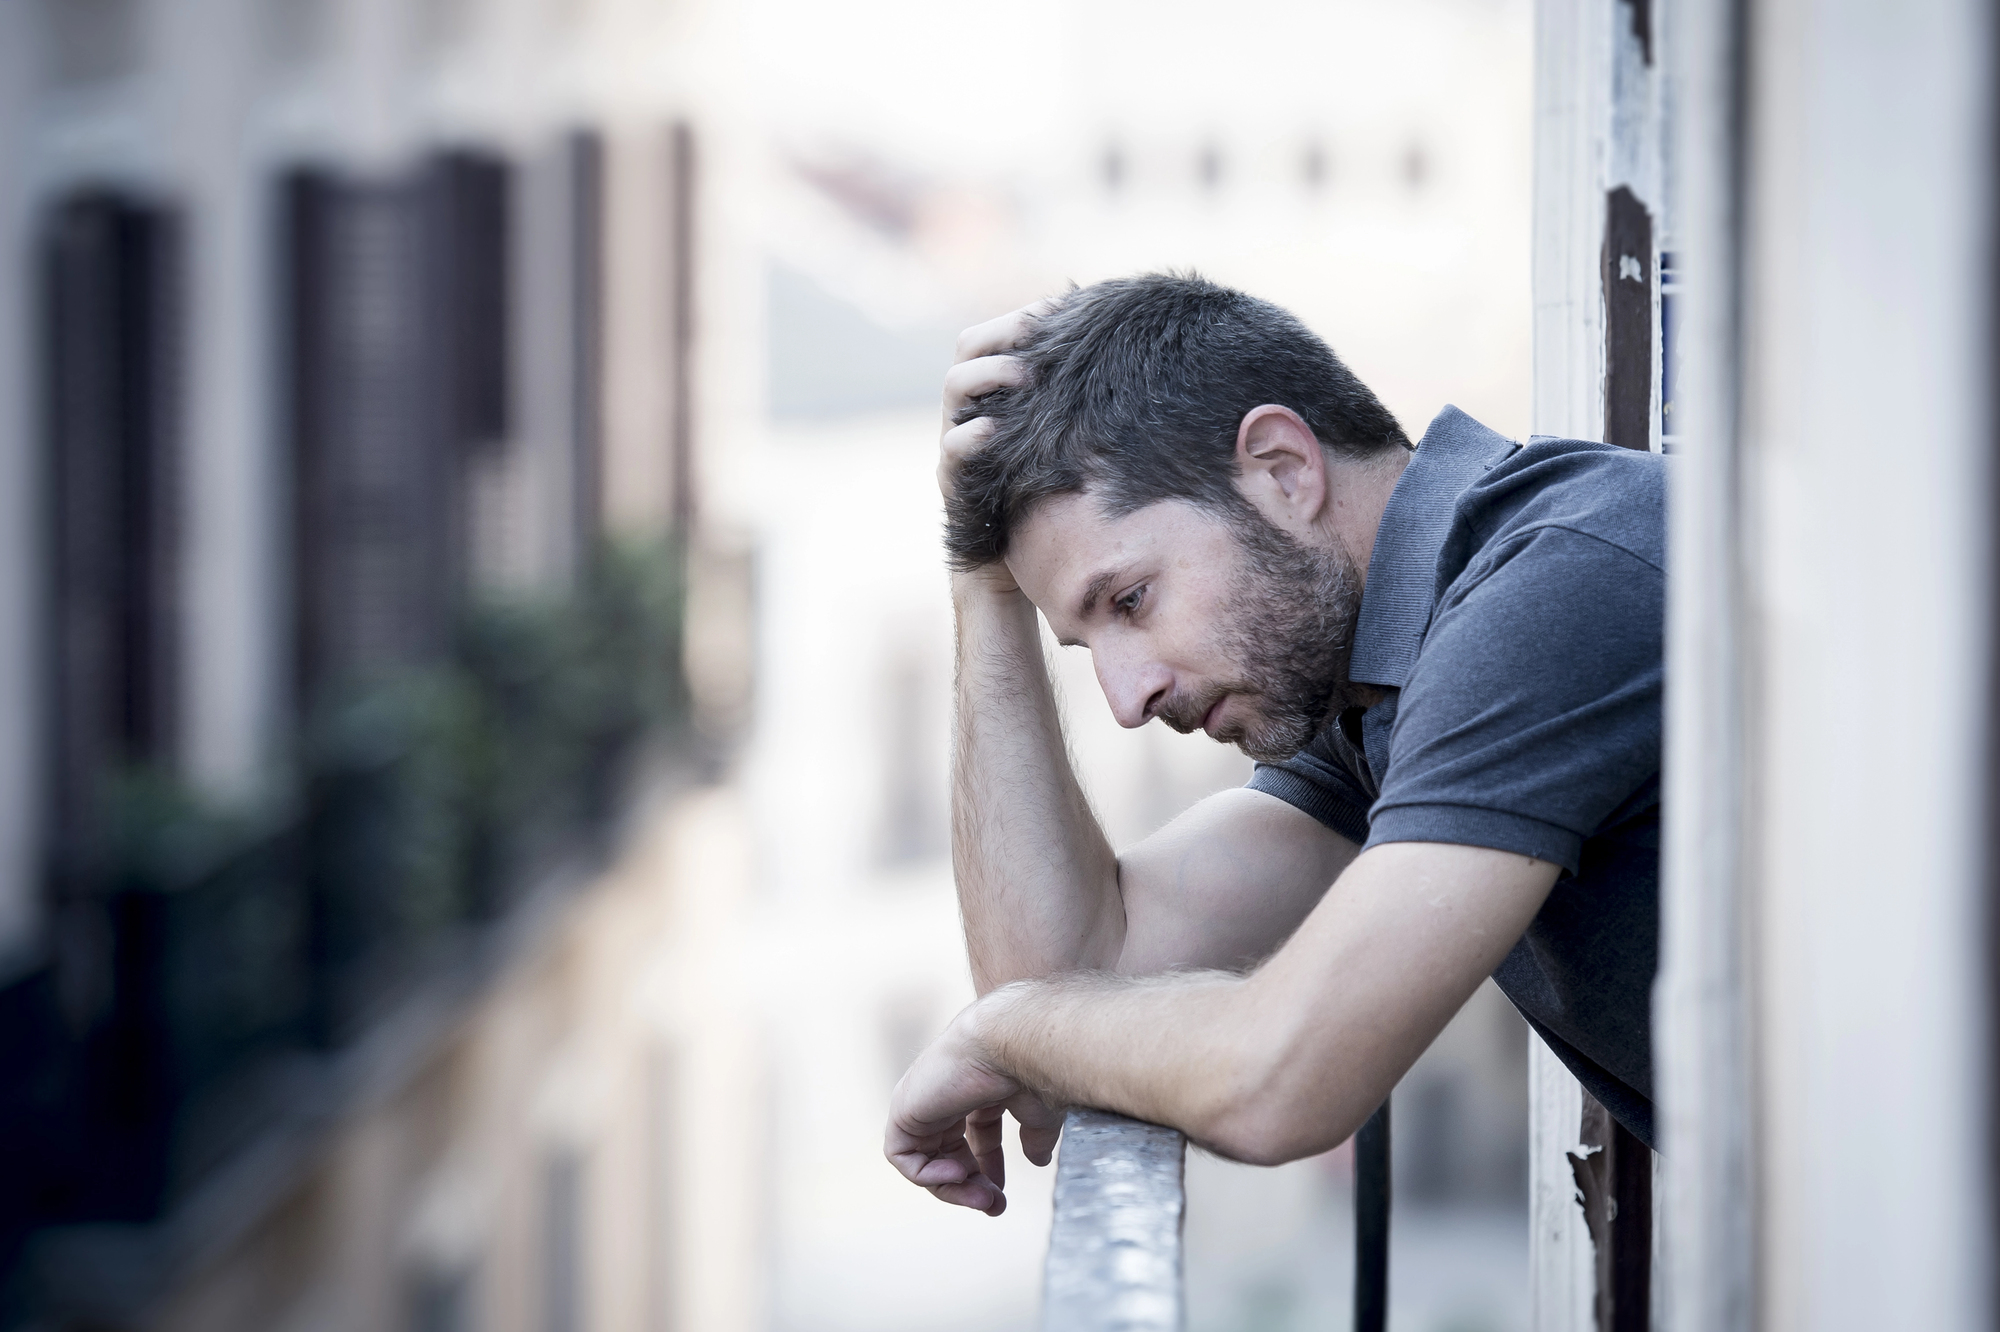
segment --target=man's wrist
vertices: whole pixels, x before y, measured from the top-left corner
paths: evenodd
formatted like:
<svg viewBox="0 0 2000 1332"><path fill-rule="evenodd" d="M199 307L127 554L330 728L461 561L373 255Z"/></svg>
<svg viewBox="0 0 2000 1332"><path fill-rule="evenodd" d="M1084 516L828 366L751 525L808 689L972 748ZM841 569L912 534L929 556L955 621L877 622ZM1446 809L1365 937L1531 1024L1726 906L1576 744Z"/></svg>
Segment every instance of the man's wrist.
<svg viewBox="0 0 2000 1332"><path fill-rule="evenodd" d="M1034 661L1040 662L1040 632L1036 608L1019 589L1000 581L982 578L979 572L953 574L952 594L960 651L1002 649L1011 654L1030 652Z"/></svg>
<svg viewBox="0 0 2000 1332"><path fill-rule="evenodd" d="M987 607L1018 614L1024 609L1032 611L1031 604L1003 565L952 572L951 588L954 604L962 614L969 610Z"/></svg>
<svg viewBox="0 0 2000 1332"><path fill-rule="evenodd" d="M1030 1000L1034 982L1023 979L994 989L963 1010L952 1026L953 1052L957 1057L1002 1076L1016 1076L1009 1057L1007 1035L1022 1004Z"/></svg>

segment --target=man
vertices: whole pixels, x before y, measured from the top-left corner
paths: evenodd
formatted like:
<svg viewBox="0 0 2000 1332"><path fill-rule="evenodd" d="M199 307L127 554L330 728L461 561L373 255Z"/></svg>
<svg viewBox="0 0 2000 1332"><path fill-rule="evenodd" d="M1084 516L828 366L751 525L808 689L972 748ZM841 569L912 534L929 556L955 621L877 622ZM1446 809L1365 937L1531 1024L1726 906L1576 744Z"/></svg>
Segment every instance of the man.
<svg viewBox="0 0 2000 1332"><path fill-rule="evenodd" d="M1642 1140L1653 1141L1648 995L1655 967L1665 473L1661 458L1579 441L1536 439L1523 448L1447 407L1413 450L1392 416L1319 339L1279 308L1193 277L1157 275L1097 284L967 332L946 383L941 465L959 642L953 851L977 1000L916 1062L895 1089L885 1151L901 1172L945 1201L997 1214L1005 1207L1001 1115L1016 1115L1026 1156L1047 1163L1065 1104L1094 1105L1178 1128L1225 1157L1274 1164L1331 1148L1352 1133L1489 973L1590 1092ZM1248 787L1212 796L1122 855L1108 846L1071 771L1038 637L1037 610L1064 643L1087 645L1108 703L1126 727L1153 720L1236 744L1259 762Z"/></svg>

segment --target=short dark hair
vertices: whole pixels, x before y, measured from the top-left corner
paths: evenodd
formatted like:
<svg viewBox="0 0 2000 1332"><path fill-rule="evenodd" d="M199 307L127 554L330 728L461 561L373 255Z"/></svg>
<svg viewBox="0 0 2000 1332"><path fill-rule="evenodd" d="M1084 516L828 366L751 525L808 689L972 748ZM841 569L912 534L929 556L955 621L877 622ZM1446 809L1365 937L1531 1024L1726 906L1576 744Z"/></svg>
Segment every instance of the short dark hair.
<svg viewBox="0 0 2000 1332"><path fill-rule="evenodd" d="M1248 505L1236 488L1235 445L1242 417L1261 404L1278 404L1298 413L1328 452L1360 458L1411 445L1395 418L1319 337L1283 308L1191 274L1154 273L1074 288L1054 300L1013 353L1026 363L1026 382L987 394L960 415L993 419L993 434L962 464L947 511L946 546L952 567L965 571L1004 558L1012 529L1042 500L1090 489L1114 516L1129 513L1163 499L1183 499L1236 518L1247 517Z"/></svg>

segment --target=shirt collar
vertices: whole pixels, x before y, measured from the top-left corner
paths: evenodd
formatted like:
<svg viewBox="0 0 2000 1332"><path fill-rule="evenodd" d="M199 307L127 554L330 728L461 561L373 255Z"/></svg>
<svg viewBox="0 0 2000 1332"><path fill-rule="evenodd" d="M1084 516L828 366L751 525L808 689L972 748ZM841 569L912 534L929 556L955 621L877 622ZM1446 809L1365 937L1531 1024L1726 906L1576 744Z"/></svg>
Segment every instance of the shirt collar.
<svg viewBox="0 0 2000 1332"><path fill-rule="evenodd" d="M1446 406L1429 425L1384 508L1369 562L1348 675L1352 682L1400 689L1407 680L1428 627L1436 595L1436 564L1460 495L1488 470L1514 452L1516 444L1452 406Z"/></svg>

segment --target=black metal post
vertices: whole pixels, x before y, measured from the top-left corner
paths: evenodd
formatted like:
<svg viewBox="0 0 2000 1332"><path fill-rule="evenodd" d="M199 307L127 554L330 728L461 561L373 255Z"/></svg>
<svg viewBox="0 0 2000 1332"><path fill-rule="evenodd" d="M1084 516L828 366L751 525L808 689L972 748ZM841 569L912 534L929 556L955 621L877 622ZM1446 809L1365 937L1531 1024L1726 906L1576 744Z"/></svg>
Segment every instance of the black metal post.
<svg viewBox="0 0 2000 1332"><path fill-rule="evenodd" d="M1653 1152L1621 1123L1614 1122L1611 1190L1615 1206L1612 1226L1610 1272L1612 1295L1610 1332L1647 1332L1651 1325L1652 1214Z"/></svg>
<svg viewBox="0 0 2000 1332"><path fill-rule="evenodd" d="M1386 1325L1388 1284L1390 1197L1390 1105L1386 1099L1357 1133L1354 1140L1355 1178L1355 1235L1354 1332L1383 1332Z"/></svg>

